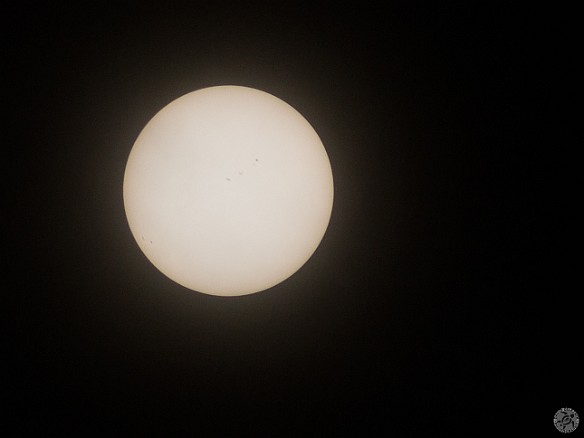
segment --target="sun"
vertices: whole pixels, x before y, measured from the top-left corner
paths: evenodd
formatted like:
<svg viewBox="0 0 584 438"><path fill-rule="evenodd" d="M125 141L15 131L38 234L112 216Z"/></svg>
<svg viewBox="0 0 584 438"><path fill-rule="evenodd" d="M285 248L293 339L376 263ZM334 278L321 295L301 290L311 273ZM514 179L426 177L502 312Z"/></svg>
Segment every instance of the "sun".
<svg viewBox="0 0 584 438"><path fill-rule="evenodd" d="M241 86L217 86L194 91L171 102L153 117L139 135L130 153L125 170L123 186L124 206L130 229L139 247L154 266L172 280L190 289L211 295L230 296L246 295L267 289L289 278L307 262L321 242L330 221L334 191L331 165L322 141L307 120L287 103L266 92Z"/></svg>

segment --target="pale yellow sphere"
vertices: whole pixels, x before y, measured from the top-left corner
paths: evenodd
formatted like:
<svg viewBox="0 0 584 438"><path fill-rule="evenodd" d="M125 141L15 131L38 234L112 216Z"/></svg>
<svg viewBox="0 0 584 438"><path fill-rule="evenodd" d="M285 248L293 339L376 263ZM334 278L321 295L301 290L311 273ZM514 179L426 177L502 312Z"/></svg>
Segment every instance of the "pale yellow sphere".
<svg viewBox="0 0 584 438"><path fill-rule="evenodd" d="M125 210L131 231L143 253L165 276L190 289L211 295L232 296L249 294L267 289L287 279L305 264L320 243L329 223L333 202L333 179L329 159L320 138L308 122L291 106L270 94L251 88L236 86L219 86L198 90L174 100L153 117L140 134L131 150L125 170L123 191Z"/></svg>

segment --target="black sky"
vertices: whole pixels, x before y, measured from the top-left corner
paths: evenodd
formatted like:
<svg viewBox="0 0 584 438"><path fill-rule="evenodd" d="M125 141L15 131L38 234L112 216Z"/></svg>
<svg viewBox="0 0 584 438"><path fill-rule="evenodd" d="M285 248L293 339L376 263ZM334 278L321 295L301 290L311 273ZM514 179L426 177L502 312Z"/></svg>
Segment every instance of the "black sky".
<svg viewBox="0 0 584 438"><path fill-rule="evenodd" d="M581 319L576 226L577 138L571 122L577 112L576 75L569 63L576 57L574 11L473 1L439 6L400 2L378 6L341 6L337 3L269 4L112 2L108 5L22 1L3 6L6 89L4 128L5 270L7 393L10 402L4 426L10 435L289 436L480 436L511 431L553 434L553 413L565 405L583 413L578 324ZM199 88L227 84L248 86L270 92L298 109L316 129L329 153L335 180L335 203L328 233L312 259L289 280L263 293L228 299L197 294L171 282L151 266L132 239L123 211L122 182L126 158L140 130L157 111L177 97Z"/></svg>

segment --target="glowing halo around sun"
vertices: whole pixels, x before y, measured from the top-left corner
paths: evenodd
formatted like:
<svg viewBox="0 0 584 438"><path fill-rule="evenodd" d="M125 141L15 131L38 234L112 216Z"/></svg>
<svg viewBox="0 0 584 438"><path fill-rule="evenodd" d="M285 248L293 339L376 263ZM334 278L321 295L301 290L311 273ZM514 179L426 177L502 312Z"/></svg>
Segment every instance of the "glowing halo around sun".
<svg viewBox="0 0 584 438"><path fill-rule="evenodd" d="M207 294L223 296L245 295L265 290L286 280L305 264L319 245L329 224L333 202L333 180L330 162L321 140L310 124L290 105L266 92L239 86L217 86L194 91L173 101L156 114L143 129L132 148L126 166L123 185L124 206L130 229L141 250L155 267L172 280L190 289Z"/></svg>

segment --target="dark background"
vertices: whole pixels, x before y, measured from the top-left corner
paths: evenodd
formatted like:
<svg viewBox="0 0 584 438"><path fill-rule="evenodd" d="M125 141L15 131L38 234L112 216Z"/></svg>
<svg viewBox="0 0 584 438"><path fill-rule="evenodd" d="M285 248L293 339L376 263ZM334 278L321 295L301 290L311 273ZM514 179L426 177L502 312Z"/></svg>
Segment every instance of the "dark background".
<svg viewBox="0 0 584 438"><path fill-rule="evenodd" d="M3 145L5 267L5 394L9 402L3 427L10 436L33 435L296 436L469 436L537 432L554 436L553 414L564 405L583 414L579 331L581 284L576 186L580 169L575 154L582 144L571 124L581 107L575 91L581 79L569 62L577 56L575 11L491 2L450 3L446 6L401 3L342 6L338 2L284 6L285 1L260 4L148 2L97 4L20 1L2 6L5 82ZM125 218L122 197L123 171L132 144L148 120L168 102L198 88L228 84L248 86L270 92L299 110L320 134L331 159L335 181L335 201L330 228L312 259L290 279L268 291L244 297L222 298L195 293L169 281L148 262L133 240Z"/></svg>

